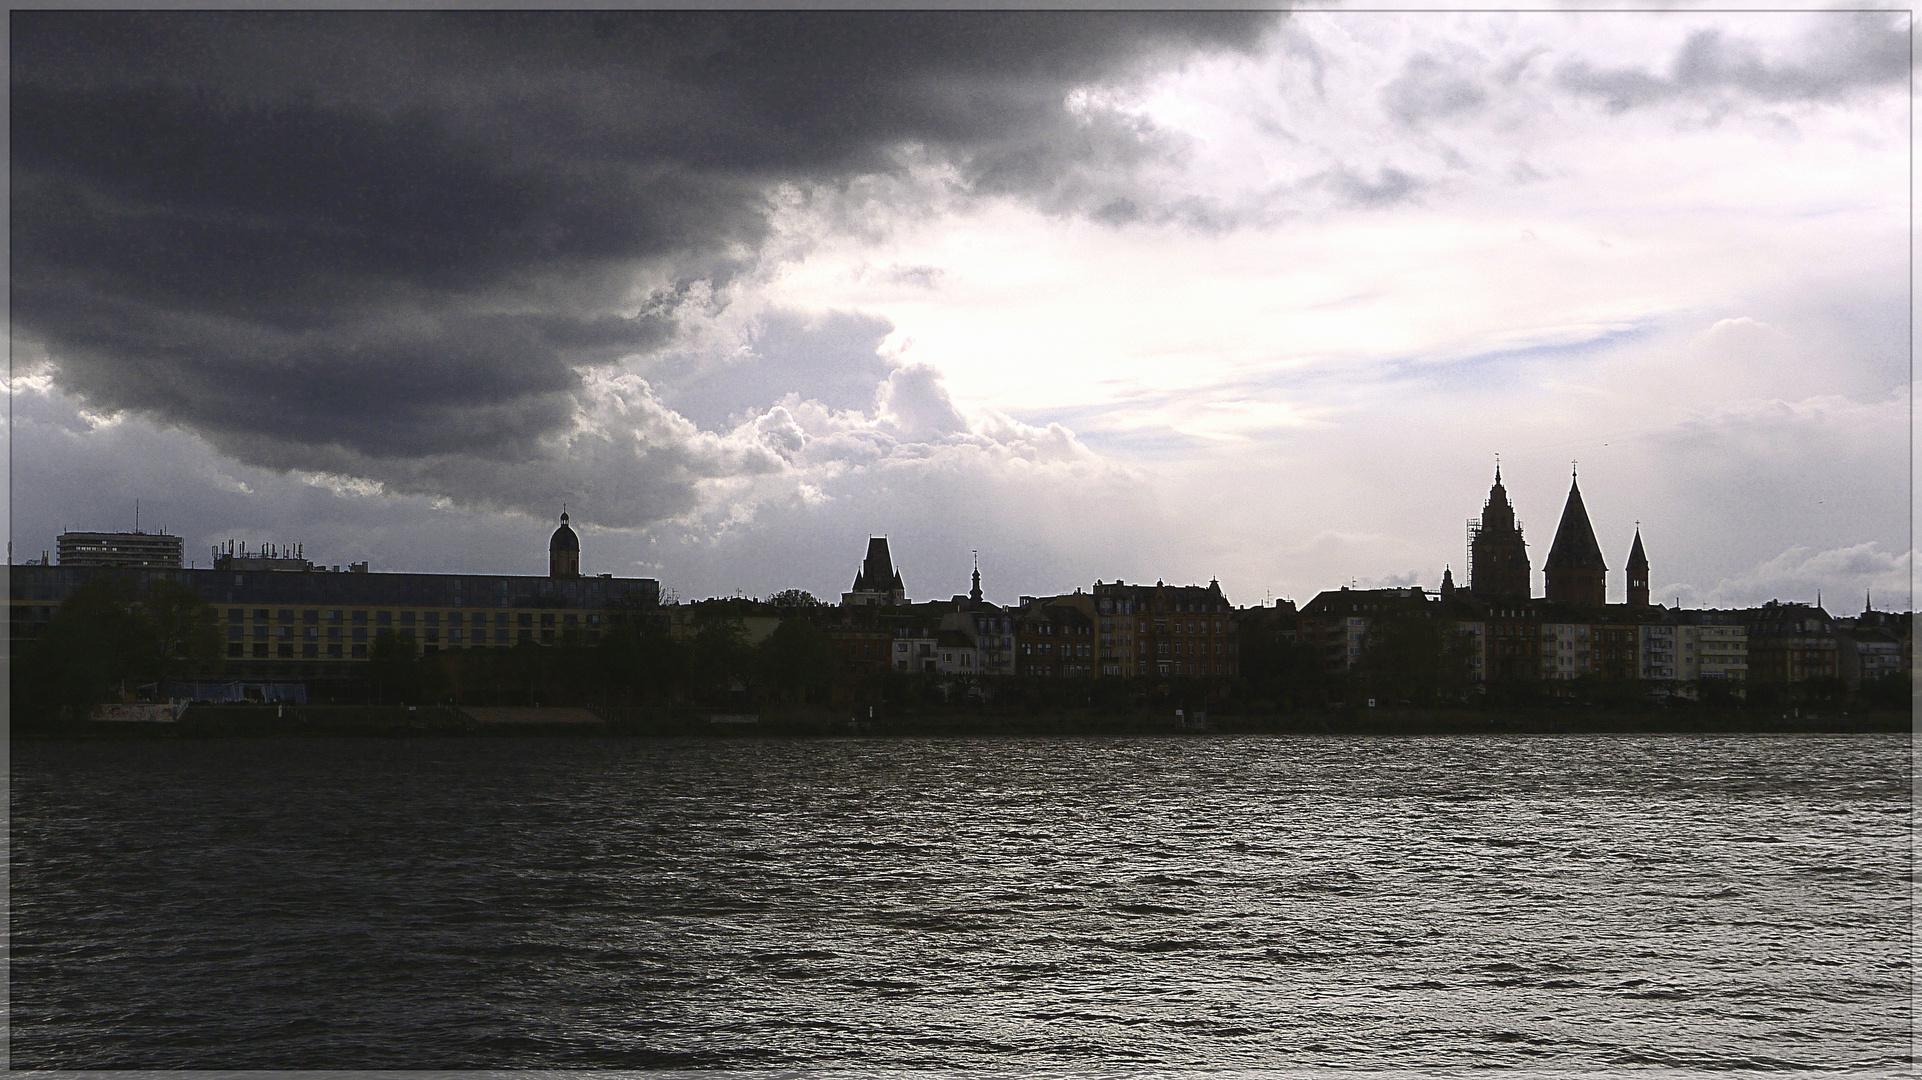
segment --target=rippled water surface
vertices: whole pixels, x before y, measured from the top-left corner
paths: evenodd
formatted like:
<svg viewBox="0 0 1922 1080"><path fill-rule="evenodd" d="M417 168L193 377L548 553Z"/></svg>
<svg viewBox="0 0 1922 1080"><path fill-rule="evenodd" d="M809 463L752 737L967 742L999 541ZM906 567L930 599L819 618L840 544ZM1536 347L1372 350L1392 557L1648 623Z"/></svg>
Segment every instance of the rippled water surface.
<svg viewBox="0 0 1922 1080"><path fill-rule="evenodd" d="M1911 746L1907 737L1618 737L1513 739L637 740L232 741L14 745L11 796L11 1067L1125 1068L1134 1065L1295 1069L1904 1069L1909 1056Z"/></svg>

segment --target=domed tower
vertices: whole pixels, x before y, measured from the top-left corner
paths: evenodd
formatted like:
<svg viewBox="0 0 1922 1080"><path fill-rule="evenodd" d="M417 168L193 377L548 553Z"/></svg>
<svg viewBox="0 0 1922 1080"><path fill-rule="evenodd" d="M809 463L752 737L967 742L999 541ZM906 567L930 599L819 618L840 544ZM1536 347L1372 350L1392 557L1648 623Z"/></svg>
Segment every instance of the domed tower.
<svg viewBox="0 0 1922 1080"><path fill-rule="evenodd" d="M1578 484L1572 476L1571 488L1562 518L1544 566L1546 597L1549 601L1578 607L1599 608L1605 605L1606 566L1581 496Z"/></svg>
<svg viewBox="0 0 1922 1080"><path fill-rule="evenodd" d="M578 536L570 526L568 514L564 511L560 516L560 524L549 540L550 578L574 578L580 576L580 546Z"/></svg>
<svg viewBox="0 0 1922 1080"><path fill-rule="evenodd" d="M1626 565L1627 587L1627 604L1631 607L1645 608L1650 606L1649 587L1649 569L1638 527L1637 527L1631 551Z"/></svg>
<svg viewBox="0 0 1922 1080"><path fill-rule="evenodd" d="M1502 482L1498 463L1490 493L1479 523L1470 522L1469 592L1478 599L1527 599L1531 596L1530 566L1521 528Z"/></svg>

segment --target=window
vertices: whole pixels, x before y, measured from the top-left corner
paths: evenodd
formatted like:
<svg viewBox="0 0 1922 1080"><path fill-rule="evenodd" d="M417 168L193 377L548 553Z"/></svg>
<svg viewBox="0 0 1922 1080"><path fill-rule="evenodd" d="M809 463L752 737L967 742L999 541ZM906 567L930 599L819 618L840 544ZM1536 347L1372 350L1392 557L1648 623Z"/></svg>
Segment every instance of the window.
<svg viewBox="0 0 1922 1080"><path fill-rule="evenodd" d="M326 611L326 621L332 625L339 625L342 621L343 611L335 609Z"/></svg>
<svg viewBox="0 0 1922 1080"><path fill-rule="evenodd" d="M288 609L279 609L277 612L277 621L281 623L292 623L294 615L292 610Z"/></svg>
<svg viewBox="0 0 1922 1080"><path fill-rule="evenodd" d="M229 644L227 650L227 656L231 658L239 658L243 656L245 646L241 643L236 641Z"/></svg>
<svg viewBox="0 0 1922 1080"><path fill-rule="evenodd" d="M438 643L440 639L440 631L438 627L429 626L423 629L424 639L427 643Z"/></svg>
<svg viewBox="0 0 1922 1080"><path fill-rule="evenodd" d="M269 617L269 613L267 609L254 609L252 613L253 619L257 621L266 621Z"/></svg>
<svg viewBox="0 0 1922 1080"><path fill-rule="evenodd" d="M269 627L262 625L256 625L253 629L253 638L257 641L263 641L267 639L269 635Z"/></svg>
<svg viewBox="0 0 1922 1080"><path fill-rule="evenodd" d="M352 621L355 626L365 626L368 621L368 613L365 611L354 611L352 614Z"/></svg>
<svg viewBox="0 0 1922 1080"><path fill-rule="evenodd" d="M318 626L308 626L303 628L303 637L308 640L318 640L319 632Z"/></svg>
<svg viewBox="0 0 1922 1080"><path fill-rule="evenodd" d="M458 627L464 625L464 615L460 612L452 612L447 614L447 624L452 627Z"/></svg>
<svg viewBox="0 0 1922 1080"><path fill-rule="evenodd" d="M343 647L339 644L329 644L327 647L327 656L331 659L338 659L342 658L343 652Z"/></svg>
<svg viewBox="0 0 1922 1080"><path fill-rule="evenodd" d="M573 627L577 625L577 616L573 614L568 614L563 617L563 624L567 627Z"/></svg>
<svg viewBox="0 0 1922 1080"><path fill-rule="evenodd" d="M497 612L494 618L494 625L497 627L504 627L508 625L509 617L507 612ZM497 640L505 640L505 637L497 637Z"/></svg>
<svg viewBox="0 0 1922 1080"><path fill-rule="evenodd" d="M462 643L464 639L464 630L460 628L450 628L448 632L450 642L456 644Z"/></svg>
<svg viewBox="0 0 1922 1080"><path fill-rule="evenodd" d="M425 625L429 627L438 627L440 623L440 613L431 611L424 614L423 619Z"/></svg>
<svg viewBox="0 0 1922 1080"><path fill-rule="evenodd" d="M351 654L354 659L366 659L368 652L366 644L355 644L351 646ZM357 631L357 633L364 633L364 631Z"/></svg>
<svg viewBox="0 0 1922 1080"><path fill-rule="evenodd" d="M252 646L252 656L255 658L267 658L269 647L266 643L257 643Z"/></svg>
<svg viewBox="0 0 1922 1080"><path fill-rule="evenodd" d="M533 626L533 617L531 613L525 612L519 612L516 618L516 625L523 628L528 628ZM522 634L522 638L531 638L531 634Z"/></svg>
<svg viewBox="0 0 1922 1080"><path fill-rule="evenodd" d="M291 659L294 655L292 643L283 643L277 645L277 657L284 659Z"/></svg>
<svg viewBox="0 0 1922 1080"><path fill-rule="evenodd" d="M359 642L363 642L367 640L368 630L364 627L355 627L352 631L352 640Z"/></svg>
<svg viewBox="0 0 1922 1080"><path fill-rule="evenodd" d="M392 612L386 611L381 611L376 613L375 621L377 627L388 627L392 625L393 619Z"/></svg>
<svg viewBox="0 0 1922 1080"><path fill-rule="evenodd" d="M494 633L494 639L497 644L506 644L509 639L509 631L505 629L496 629Z"/></svg>
<svg viewBox="0 0 1922 1080"><path fill-rule="evenodd" d="M244 609L236 608L230 608L227 613L227 619L231 622L239 622L243 621Z"/></svg>
<svg viewBox="0 0 1922 1080"><path fill-rule="evenodd" d="M244 631L243 627L237 625L228 627L227 638L231 641L240 641L243 637ZM238 654L229 654L233 656Z"/></svg>
<svg viewBox="0 0 1922 1080"><path fill-rule="evenodd" d="M327 630L327 634L328 640L337 642L342 640L342 628L338 626L330 626Z"/></svg>
<svg viewBox="0 0 1922 1080"><path fill-rule="evenodd" d="M411 627L415 625L416 621L416 613L412 611L404 611L400 613L400 625L404 627Z"/></svg>
<svg viewBox="0 0 1922 1080"><path fill-rule="evenodd" d="M302 613L302 623L310 625L317 625L319 621L319 610L304 610Z"/></svg>

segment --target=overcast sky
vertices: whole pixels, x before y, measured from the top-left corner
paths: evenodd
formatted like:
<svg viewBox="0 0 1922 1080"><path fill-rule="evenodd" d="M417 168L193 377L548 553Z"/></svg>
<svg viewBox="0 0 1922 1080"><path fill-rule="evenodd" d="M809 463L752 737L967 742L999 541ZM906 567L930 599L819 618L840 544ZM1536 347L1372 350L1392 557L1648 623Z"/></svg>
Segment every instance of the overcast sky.
<svg viewBox="0 0 1922 1080"><path fill-rule="evenodd" d="M1638 521L1658 601L1703 607L1822 597L1833 612L1910 604L1909 16L1877 12L1101 14L1077 13L13 13L11 17L12 518L15 559L35 558L63 530L146 528L177 532L202 566L213 543L301 542L315 561L392 570L539 573L563 502L582 534L584 572L656 577L682 597L848 589L870 533L888 535L912 598L965 592L972 548L994 601L1112 581L1220 582L1243 605L1349 584L1437 586L1485 499L1497 453L1539 576L1576 461L1616 601Z"/></svg>

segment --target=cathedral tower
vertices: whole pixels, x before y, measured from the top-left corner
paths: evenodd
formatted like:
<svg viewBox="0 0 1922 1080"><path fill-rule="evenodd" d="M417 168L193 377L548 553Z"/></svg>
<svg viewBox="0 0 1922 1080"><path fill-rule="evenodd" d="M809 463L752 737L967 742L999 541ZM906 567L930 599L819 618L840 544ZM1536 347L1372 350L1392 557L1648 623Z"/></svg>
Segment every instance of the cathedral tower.
<svg viewBox="0 0 1922 1080"><path fill-rule="evenodd" d="M1576 482L1572 477L1571 488L1561 521L1544 566L1548 601L1579 607L1599 608L1605 605L1606 566Z"/></svg>
<svg viewBox="0 0 1922 1080"><path fill-rule="evenodd" d="M1638 527L1636 531L1631 551L1626 564L1627 588L1627 604L1631 607L1645 608L1650 606L1649 595L1648 565Z"/></svg>
<svg viewBox="0 0 1922 1080"><path fill-rule="evenodd" d="M1493 484L1479 523L1470 522L1469 592L1478 599L1527 599L1531 596L1530 568L1524 538L1502 482L1498 463Z"/></svg>

